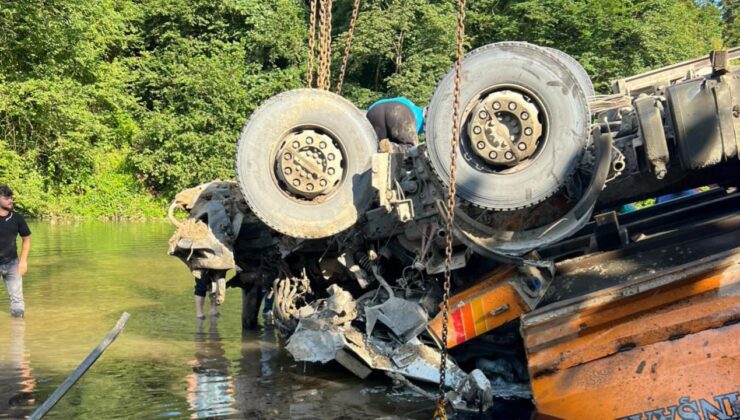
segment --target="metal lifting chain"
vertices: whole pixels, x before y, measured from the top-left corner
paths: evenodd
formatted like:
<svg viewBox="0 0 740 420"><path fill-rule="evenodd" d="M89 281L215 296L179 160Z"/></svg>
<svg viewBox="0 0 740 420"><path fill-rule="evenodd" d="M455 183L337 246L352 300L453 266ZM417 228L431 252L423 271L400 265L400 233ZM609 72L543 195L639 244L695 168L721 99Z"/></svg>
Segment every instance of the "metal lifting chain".
<svg viewBox="0 0 740 420"><path fill-rule="evenodd" d="M320 89L328 90L330 86L331 44L332 16L332 6L333 0L319 0L320 5L319 40L319 50L317 82L317 87Z"/></svg>
<svg viewBox="0 0 740 420"><path fill-rule="evenodd" d="M446 219L445 265L442 308L443 316L441 343L442 347L439 372L440 376L437 406L433 419L446 420L446 408L447 402L445 393L446 373L446 368L448 352L447 343L449 315L449 303L451 275L454 211L456 199L456 162L460 128L460 100L464 26L466 0L458 0L456 38L456 53L452 132L450 159L450 177L447 200Z"/></svg>
<svg viewBox="0 0 740 420"><path fill-rule="evenodd" d="M343 82L345 75L347 65L349 56L350 48L352 43L355 26L359 10L360 4L360 0L355 0L352 13L348 31L348 36L346 41L342 60L341 64L340 71L337 82L336 93L341 94Z"/></svg>
<svg viewBox="0 0 740 420"><path fill-rule="evenodd" d="M308 88L311 88L313 83L314 59L315 56L316 20L317 9L316 0L310 0L309 41L309 50L307 66L307 75L306 84Z"/></svg>

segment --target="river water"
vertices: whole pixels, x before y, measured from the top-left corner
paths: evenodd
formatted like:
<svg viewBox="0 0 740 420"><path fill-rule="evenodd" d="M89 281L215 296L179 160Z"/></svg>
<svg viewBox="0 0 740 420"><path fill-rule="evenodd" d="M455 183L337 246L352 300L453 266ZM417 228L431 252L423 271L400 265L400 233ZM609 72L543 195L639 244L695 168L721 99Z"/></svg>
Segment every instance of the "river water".
<svg viewBox="0 0 740 420"><path fill-rule="evenodd" d="M49 396L103 338L125 310L132 315L123 333L46 417L51 419L164 418L292 418L296 419L431 418L432 404L402 391L395 391L382 375L362 382L335 364L317 366L294 362L272 328L243 335L240 327L241 291L229 288L220 318L198 323L194 315L191 277L183 264L166 254L167 241L174 229L168 223L34 222L28 274L24 278L27 319L20 321L9 319L7 293L0 291L0 418L22 418L29 415Z"/></svg>

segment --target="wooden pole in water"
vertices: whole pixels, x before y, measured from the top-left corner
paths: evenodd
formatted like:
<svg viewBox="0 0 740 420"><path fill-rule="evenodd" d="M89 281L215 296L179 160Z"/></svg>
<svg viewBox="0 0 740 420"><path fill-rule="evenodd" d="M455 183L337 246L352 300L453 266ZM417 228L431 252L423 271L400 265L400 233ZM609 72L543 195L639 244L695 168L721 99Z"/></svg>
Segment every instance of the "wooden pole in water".
<svg viewBox="0 0 740 420"><path fill-rule="evenodd" d="M43 418L69 390L86 372L119 335L125 326L129 318L129 313L124 312L114 327L104 338L99 344L84 360L71 375L67 377L64 381L40 407L36 409L30 417L31 420L37 420Z"/></svg>

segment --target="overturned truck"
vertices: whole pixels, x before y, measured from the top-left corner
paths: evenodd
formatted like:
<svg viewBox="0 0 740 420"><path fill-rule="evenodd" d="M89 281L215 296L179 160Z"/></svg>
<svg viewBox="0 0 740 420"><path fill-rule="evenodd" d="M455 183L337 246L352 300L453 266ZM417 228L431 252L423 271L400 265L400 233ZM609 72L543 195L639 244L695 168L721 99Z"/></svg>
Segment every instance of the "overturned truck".
<svg viewBox="0 0 740 420"><path fill-rule="evenodd" d="M212 280L212 293L222 300L226 285L243 288L243 327L255 328L263 290L274 298L274 321L287 339L287 349L297 361L320 362L335 360L361 378L380 370L424 394L419 382L438 383L443 320L440 313L445 237L453 235L452 289L447 344L451 351L445 382L451 400L459 409L486 410L496 398L532 398L539 413L567 419L597 413L597 417L640 419L683 414L704 418L739 416L740 262L740 197L736 191L740 175L740 72L730 69L731 60L740 56L740 47L615 82L611 95L596 95L586 72L573 58L557 50L520 42L505 42L480 47L463 58L460 134L456 165L457 202L452 232L446 231L446 192L449 185L454 72L448 73L438 85L427 109L425 142L399 153L378 153L378 139L362 111L343 98L323 90L295 89L269 99L247 120L238 143L235 182L214 181L179 193L171 208L188 211L188 220L171 219L179 227L170 242L170 253L182 259L196 277ZM619 211L624 204L704 186L704 192L632 212ZM229 269L237 274L226 283Z"/></svg>

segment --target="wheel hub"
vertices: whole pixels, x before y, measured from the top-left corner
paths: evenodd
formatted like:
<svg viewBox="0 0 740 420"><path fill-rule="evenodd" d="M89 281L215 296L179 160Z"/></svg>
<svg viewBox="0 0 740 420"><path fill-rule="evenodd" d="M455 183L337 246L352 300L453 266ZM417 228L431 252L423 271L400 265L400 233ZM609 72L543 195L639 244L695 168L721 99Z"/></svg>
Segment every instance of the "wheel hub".
<svg viewBox="0 0 740 420"><path fill-rule="evenodd" d="M512 167L533 155L537 148L539 139L542 134L542 125L539 121L538 117L540 113L536 104L529 98L518 92L509 89L495 91L484 98L474 107L471 121L468 127L468 134L471 141L472 150L487 163L494 165L501 165Z"/></svg>
<svg viewBox="0 0 740 420"><path fill-rule="evenodd" d="M322 195L327 195L334 191L342 178L344 170L342 164L344 160L344 154L330 136L311 130L302 130L304 131L289 134L285 139L282 146L276 156L277 177L285 184L281 187L288 192L301 198L312 199Z"/></svg>

